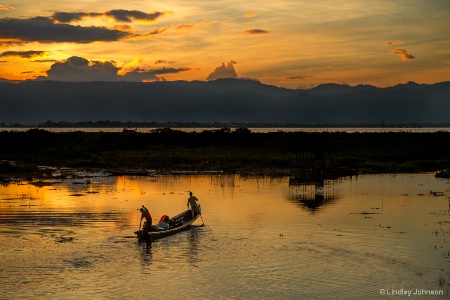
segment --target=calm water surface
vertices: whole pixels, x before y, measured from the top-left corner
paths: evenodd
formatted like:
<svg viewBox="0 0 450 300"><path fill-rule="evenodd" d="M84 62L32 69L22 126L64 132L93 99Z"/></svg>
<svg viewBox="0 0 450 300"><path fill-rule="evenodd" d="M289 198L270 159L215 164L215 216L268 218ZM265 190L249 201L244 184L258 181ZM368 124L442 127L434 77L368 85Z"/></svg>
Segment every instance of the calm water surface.
<svg viewBox="0 0 450 300"><path fill-rule="evenodd" d="M89 185L79 179L42 182L19 182L0 186L0 299L32 298L101 299L187 298L192 299L389 299L404 298L406 293L419 291L422 295L410 295L414 299L449 299L450 277L450 214L449 209L450 185L448 180L436 179L431 173L363 176L325 182L321 185L289 185L289 178L247 177L236 175L216 175L133 177L92 177ZM204 227L199 219L197 225L189 230L147 245L138 243L132 233L139 228L139 207L143 204L150 208L154 221L164 214L171 216L185 210L190 189L197 196L202 206ZM431 296L422 293L438 293Z"/></svg>

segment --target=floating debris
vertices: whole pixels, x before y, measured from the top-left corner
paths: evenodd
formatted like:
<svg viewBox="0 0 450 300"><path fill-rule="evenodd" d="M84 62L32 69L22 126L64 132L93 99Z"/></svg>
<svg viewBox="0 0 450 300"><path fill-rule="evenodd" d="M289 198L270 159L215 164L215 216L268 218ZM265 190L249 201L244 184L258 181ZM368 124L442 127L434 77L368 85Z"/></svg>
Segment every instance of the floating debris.
<svg viewBox="0 0 450 300"><path fill-rule="evenodd" d="M384 226L380 224L379 223L378 227L383 228L391 229L391 226Z"/></svg>
<svg viewBox="0 0 450 300"><path fill-rule="evenodd" d="M59 237L55 239L55 242L60 243L64 243L71 242L75 239L72 237Z"/></svg>
<svg viewBox="0 0 450 300"><path fill-rule="evenodd" d="M444 192L437 192L431 191L428 193L432 196L438 197L439 196L443 196L444 194Z"/></svg>
<svg viewBox="0 0 450 300"><path fill-rule="evenodd" d="M362 211L364 212L352 213L349 214L359 214L366 215L377 214L381 214L377 212L372 212Z"/></svg>

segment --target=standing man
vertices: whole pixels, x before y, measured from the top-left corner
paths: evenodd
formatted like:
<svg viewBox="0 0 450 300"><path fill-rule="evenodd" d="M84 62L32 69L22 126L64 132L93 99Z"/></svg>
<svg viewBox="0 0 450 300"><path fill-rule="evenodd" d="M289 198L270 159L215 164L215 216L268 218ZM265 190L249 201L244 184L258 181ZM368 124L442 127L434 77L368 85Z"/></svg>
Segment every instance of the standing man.
<svg viewBox="0 0 450 300"><path fill-rule="evenodd" d="M198 199L195 196L194 197L192 192L189 192L190 197L188 199L187 204L188 210L190 205L192 212L192 218L194 218L196 212L197 214L199 213L197 203Z"/></svg>

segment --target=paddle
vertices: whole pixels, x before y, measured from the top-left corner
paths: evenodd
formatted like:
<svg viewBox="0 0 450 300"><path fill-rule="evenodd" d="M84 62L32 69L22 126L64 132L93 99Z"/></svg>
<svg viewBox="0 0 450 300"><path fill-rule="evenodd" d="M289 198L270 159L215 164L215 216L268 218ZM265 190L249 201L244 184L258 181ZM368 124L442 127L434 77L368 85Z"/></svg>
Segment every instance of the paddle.
<svg viewBox="0 0 450 300"><path fill-rule="evenodd" d="M204 224L204 222L200 211L197 207L197 210L201 218L202 222L202 227Z"/></svg>
<svg viewBox="0 0 450 300"><path fill-rule="evenodd" d="M141 229L142 219L141 217L138 233L139 232L140 235L142 235L142 233L140 233Z"/></svg>
<svg viewBox="0 0 450 300"><path fill-rule="evenodd" d="M204 223L200 210L199 211L198 206L197 204L197 208L196 210L199 215L200 216L203 223L201 226L205 225L204 224ZM191 205L192 215L194 218L194 212L195 212L193 207ZM189 203L187 207L188 207L189 210Z"/></svg>

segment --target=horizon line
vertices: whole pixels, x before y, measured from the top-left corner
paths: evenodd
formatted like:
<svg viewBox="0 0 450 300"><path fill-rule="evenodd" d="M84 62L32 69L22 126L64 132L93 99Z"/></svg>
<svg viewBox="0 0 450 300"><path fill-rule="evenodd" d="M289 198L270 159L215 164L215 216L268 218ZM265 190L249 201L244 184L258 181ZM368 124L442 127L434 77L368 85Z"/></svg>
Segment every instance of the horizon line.
<svg viewBox="0 0 450 300"><path fill-rule="evenodd" d="M254 82L263 85L276 87L281 89L294 90L301 90L305 91L314 89L318 87L323 86L332 85L337 86L358 87L363 86L372 87L376 88L381 89L391 88L399 86L409 85L428 86L445 83L450 83L450 80L442 81L431 83L420 83L410 80L405 83L399 83L395 85L382 87L370 84L360 83L355 85L351 85L346 83L341 83L331 82L323 83L313 86L309 88L291 88L264 83L256 79L248 78L219 78L212 80L175 80L167 81L169 80L159 81L133 81L119 80L113 81L103 80L81 81L76 81L50 80L40 79L12 80L4 78L0 78L0 83L5 83L16 84L32 82L50 82L73 83L114 83L153 84L162 83L160 84L169 83L183 82L188 83L194 83L198 82L205 83L229 80L243 81Z"/></svg>

